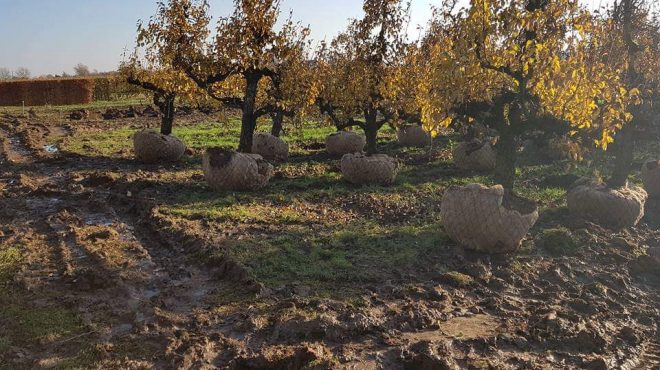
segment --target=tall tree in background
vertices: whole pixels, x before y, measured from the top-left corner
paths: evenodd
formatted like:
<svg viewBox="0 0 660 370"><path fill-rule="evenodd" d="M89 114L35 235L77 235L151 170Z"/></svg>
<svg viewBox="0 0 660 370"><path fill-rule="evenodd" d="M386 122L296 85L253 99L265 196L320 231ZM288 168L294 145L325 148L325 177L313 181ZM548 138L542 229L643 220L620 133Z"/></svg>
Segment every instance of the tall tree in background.
<svg viewBox="0 0 660 370"><path fill-rule="evenodd" d="M346 30L333 40L331 44L321 48L318 59L322 86L318 101L319 109L329 117L335 126L340 130L353 126L359 126L366 133L368 154L377 152L377 133L383 125L394 120L399 109L390 89L398 84L393 79L403 77L394 69L404 64L408 45L406 43L406 28L409 17L409 4L405 5L402 0L365 0L363 5L364 17L352 21Z"/></svg>
<svg viewBox="0 0 660 370"><path fill-rule="evenodd" d="M198 39L202 38L209 21L207 14L207 5L205 1L172 0L167 3L159 3L158 12L146 25L140 23L138 27L137 47L134 53L120 67L120 71L129 83L153 92L153 101L161 113L161 133L165 135L171 135L175 114L175 102L177 98L189 101L196 101L205 97L205 93L198 88L184 73L173 66L174 60L179 47L178 43L180 39L181 32L195 32L202 30ZM201 42L186 46L200 48L204 46ZM188 28L180 28L188 26L196 30Z"/></svg>
<svg viewBox="0 0 660 370"><path fill-rule="evenodd" d="M12 74L10 70L6 68L2 67L1 69L0 67L0 80L8 80L12 78Z"/></svg>
<svg viewBox="0 0 660 370"><path fill-rule="evenodd" d="M24 67L18 67L14 72L14 78L17 79L28 79L31 77L31 73L30 70Z"/></svg>
<svg viewBox="0 0 660 370"><path fill-rule="evenodd" d="M89 67L84 64L80 63L79 63L75 66L74 67L74 74L77 76L90 76L91 74Z"/></svg>
<svg viewBox="0 0 660 370"><path fill-rule="evenodd" d="M605 36L600 54L603 62L613 66L620 71L620 78L623 84L622 88L635 98L628 107L633 125L626 125L617 133L614 147L615 157L613 172L607 182L610 187L616 188L625 186L632 168L633 157L636 138L636 129L646 125L653 120L652 113L652 101L657 98L657 92L660 85L660 36L658 19L651 16L650 11L650 3L645 0L622 0L615 2L610 12L609 17L602 22L603 28L599 31Z"/></svg>
<svg viewBox="0 0 660 370"><path fill-rule="evenodd" d="M306 76L302 68L306 66L303 60L295 61L305 56L303 51L307 44L308 29L301 27L290 18L284 21L279 30L275 29L280 13L278 0L234 0L234 13L230 16L219 20L212 44L202 48L182 47L177 53L177 67L182 69L198 86L206 90L210 96L227 107L242 110L242 118L239 151L250 152L252 147L252 140L258 118L273 114L277 118L286 115L292 116L301 111L291 110L284 92L296 92L295 84L306 84L300 77ZM200 38L201 34L185 31L178 43L188 45L204 42L205 38Z"/></svg>
<svg viewBox="0 0 660 370"><path fill-rule="evenodd" d="M605 149L613 140L613 134L630 121L631 117L626 109L635 94L620 88L619 71L614 67L597 61L593 56L603 36L596 33L591 15L573 0L529 0L518 2L502 0L472 0L470 8L456 11L450 5L438 12L437 17L441 18L430 31L439 33L430 37L432 48L427 56L419 59L421 72L418 87L418 100L424 123L430 129L450 124L458 114L482 119L498 131L495 181L509 189L514 188L518 141L523 133L531 129L539 129L547 120L569 124L574 133L580 130L590 130L596 116L600 136L595 142Z"/></svg>

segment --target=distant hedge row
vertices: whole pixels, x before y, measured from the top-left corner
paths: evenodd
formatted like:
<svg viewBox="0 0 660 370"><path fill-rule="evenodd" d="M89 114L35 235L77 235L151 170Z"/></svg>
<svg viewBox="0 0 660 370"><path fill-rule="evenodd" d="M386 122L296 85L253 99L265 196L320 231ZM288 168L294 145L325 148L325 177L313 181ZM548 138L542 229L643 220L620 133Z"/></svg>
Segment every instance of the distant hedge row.
<svg viewBox="0 0 660 370"><path fill-rule="evenodd" d="M127 83L125 78L115 75L116 76L99 77L93 78L94 82L94 101L106 101L119 100L123 98L134 96L145 92L141 88Z"/></svg>
<svg viewBox="0 0 660 370"><path fill-rule="evenodd" d="M124 79L118 76L103 76L105 77L87 78L54 79L8 81L0 81L0 106L20 106L24 104L28 106L61 105L88 104L94 101L105 101L118 99L140 93L139 88L128 84Z"/></svg>

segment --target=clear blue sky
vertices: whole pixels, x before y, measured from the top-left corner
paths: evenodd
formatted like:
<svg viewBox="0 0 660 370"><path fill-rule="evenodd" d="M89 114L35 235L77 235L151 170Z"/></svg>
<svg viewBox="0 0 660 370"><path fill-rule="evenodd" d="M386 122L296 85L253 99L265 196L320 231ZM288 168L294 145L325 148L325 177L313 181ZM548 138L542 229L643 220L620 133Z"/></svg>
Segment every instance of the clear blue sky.
<svg viewBox="0 0 660 370"><path fill-rule="evenodd" d="M137 21L141 19L148 19L156 10L156 0L0 0L0 66L14 70L19 67L27 67L36 76L46 74L72 73L73 66L82 63L100 71L115 70L125 49L132 49ZM347 25L348 19L361 16L361 0L282 0L282 10L284 15L293 9L293 18L311 26L312 36L315 40L332 37ZM413 0L412 9L411 34L417 24L424 24L430 15L430 4L439 4L441 0ZM212 13L216 15L230 14L233 0L210 0ZM609 0L585 0L598 3Z"/></svg>

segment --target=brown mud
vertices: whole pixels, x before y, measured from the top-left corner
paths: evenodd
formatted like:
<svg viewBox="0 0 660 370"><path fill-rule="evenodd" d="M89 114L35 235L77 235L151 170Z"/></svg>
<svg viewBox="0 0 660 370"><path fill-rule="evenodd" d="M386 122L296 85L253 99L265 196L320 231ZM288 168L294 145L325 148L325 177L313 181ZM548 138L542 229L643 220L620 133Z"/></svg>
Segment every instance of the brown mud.
<svg viewBox="0 0 660 370"><path fill-rule="evenodd" d="M57 150L57 142L81 129L103 129L103 123L78 121L73 128L66 120L55 124L6 116L0 119L1 154L0 165L0 247L24 245L24 267L13 277L22 301L40 307L67 307L81 317L83 328L79 333L52 341L37 340L0 352L0 363L12 369L51 368L91 352L87 367L109 369L546 369L569 368L602 369L659 369L660 266L657 258L639 253L639 247L660 249L660 231L649 224L615 234L591 224L571 225L579 242L587 245L578 254L554 258L543 255L491 256L471 253L450 245L443 247L440 269L409 271L398 278L364 286L358 301L316 297L300 285L271 290L252 278L247 270L223 252L222 234L214 232L205 220L180 221L158 211L160 202L168 196L167 186L145 191L143 183L158 181L162 168L106 158L82 157ZM403 212L379 207L378 203L355 197L354 203L338 205L393 222L415 216L417 206ZM12 323L0 320L0 333L16 330ZM132 119L118 124L135 125Z"/></svg>

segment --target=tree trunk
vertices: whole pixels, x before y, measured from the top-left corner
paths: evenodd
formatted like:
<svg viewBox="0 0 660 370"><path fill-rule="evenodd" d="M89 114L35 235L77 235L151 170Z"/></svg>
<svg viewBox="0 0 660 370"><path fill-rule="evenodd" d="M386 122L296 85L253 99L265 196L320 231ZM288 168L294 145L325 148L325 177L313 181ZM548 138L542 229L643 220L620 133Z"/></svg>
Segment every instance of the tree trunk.
<svg viewBox="0 0 660 370"><path fill-rule="evenodd" d="M515 183L515 178L517 155L516 138L510 127L503 125L501 125L499 132L500 135L497 143L495 147L496 151L496 164L494 178L495 183L502 185L505 189L512 190Z"/></svg>
<svg viewBox="0 0 660 370"><path fill-rule="evenodd" d="M172 132L174 119L175 117L174 97L166 97L166 107L161 120L161 126L160 130L163 135L170 135Z"/></svg>
<svg viewBox="0 0 660 370"><path fill-rule="evenodd" d="M272 127L271 134L276 137L280 137L281 134L283 129L283 122L284 116L283 112L279 111L271 113L272 121Z"/></svg>
<svg viewBox="0 0 660 370"><path fill-rule="evenodd" d="M175 116L175 95L171 94L165 94L165 95L156 93L153 100L155 105L157 106L160 111L162 115L161 120L160 132L164 135L170 135L172 132L173 124Z"/></svg>
<svg viewBox="0 0 660 370"><path fill-rule="evenodd" d="M614 148L615 154L615 159L613 172L607 182L608 186L612 188L619 188L625 186L630 173L632 169L633 154L634 148L633 127L630 126L634 123L629 121L619 132L616 137Z"/></svg>
<svg viewBox="0 0 660 370"><path fill-rule="evenodd" d="M612 175L607 182L608 186L612 188L619 188L625 186L631 170L634 153L635 139L632 125L636 124L638 120L637 116L639 112L633 109L633 121L623 126L615 138L615 166ZM628 65L626 73L626 81L628 87L633 86L638 79L639 75L635 69L635 64L630 61L634 61L637 48L632 39L632 21L634 6L632 0L624 0L621 4L623 7L623 37L627 47Z"/></svg>
<svg viewBox="0 0 660 370"><path fill-rule="evenodd" d="M245 153L250 153L252 149L253 136L255 131L257 118L255 114L255 109L258 83L260 78L249 75L246 79L246 86L245 95L243 103L242 116L242 121L239 146L238 151Z"/></svg>
<svg viewBox="0 0 660 370"><path fill-rule="evenodd" d="M366 139L367 147L366 145L366 150L368 155L376 154L378 152L377 143L377 136L378 130L372 126L370 125L366 125L364 131L365 131Z"/></svg>
<svg viewBox="0 0 660 370"><path fill-rule="evenodd" d="M377 143L377 135L380 127L377 123L377 111L367 111L365 114L365 124L363 128L366 138L366 149L368 155L376 154L378 152Z"/></svg>

